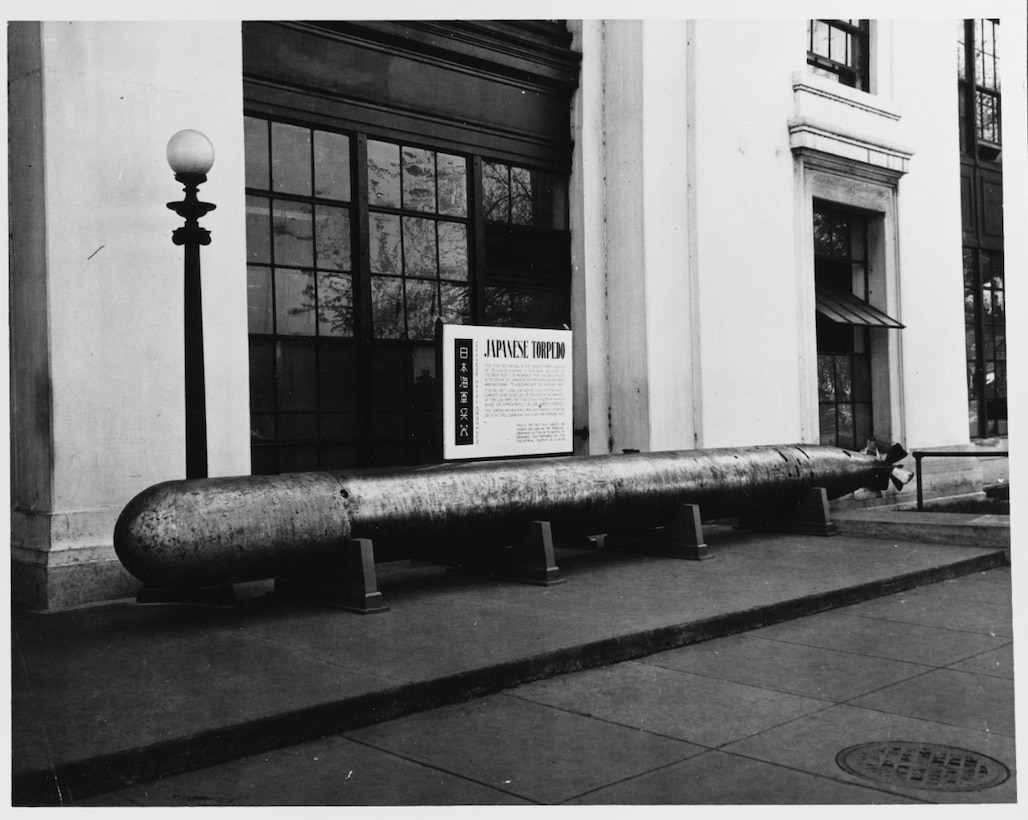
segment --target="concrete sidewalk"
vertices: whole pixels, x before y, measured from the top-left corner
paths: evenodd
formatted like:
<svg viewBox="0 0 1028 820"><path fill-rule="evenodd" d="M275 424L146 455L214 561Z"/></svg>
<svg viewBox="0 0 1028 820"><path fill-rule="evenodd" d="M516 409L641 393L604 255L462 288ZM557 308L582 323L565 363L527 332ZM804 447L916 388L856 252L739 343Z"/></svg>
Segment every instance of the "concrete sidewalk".
<svg viewBox="0 0 1028 820"><path fill-rule="evenodd" d="M705 535L715 559L699 562L598 551L558 550L563 586L540 588L484 579L442 567L408 562L379 566L379 586L392 611L372 616L351 615L275 596L265 584L247 587L235 607L117 604L52 614L16 613L13 619L13 798L15 805L162 803L149 782L279 749L286 759L314 739L350 733L325 743L373 747L386 770L400 757L400 771L440 766L455 789L406 794L368 787L323 798L325 802L403 804L521 802L705 802L702 791L675 796L658 772L679 765L721 767L723 755L734 755L744 781L760 782L744 772L761 760L825 779L787 756L794 740L773 738L772 724L742 720L731 691L769 690L773 724L805 732L803 746L840 744L860 697L874 698L883 686L937 673L945 691L947 676L981 673L960 663L1002 663L1009 646L1009 571L970 575L1007 564L1003 548L840 536L820 538L709 527ZM762 663L754 647L771 648L792 669L832 668L835 662L810 656L819 639L789 637L789 620L916 587L928 617L946 618L955 601L931 598L931 589L983 591L990 621L986 627L908 623L888 631L873 627L857 651L823 644L818 651L865 656L902 672L871 677L867 687L809 690L821 678L813 672L775 686L745 677ZM556 761L539 752L536 760L559 786L517 786L487 778L460 745L468 728L445 731L431 721L441 713L483 728L486 747L499 753L536 726L544 735L524 741L538 751L551 741L572 745ZM576 780L578 748L648 744L639 729L659 739L630 778L623 770ZM1012 718L1009 730L950 725L941 743L991 755L1013 768ZM314 792L294 793L274 775L260 778L265 788L221 798L168 792L163 804L224 802L317 803ZM772 624L777 626L730 640L738 657L728 666L709 660L710 643L678 648ZM962 793L974 800L1012 800L1013 778L985 792ZM844 618L845 632L880 617L872 608L862 615L829 613L819 619ZM898 739L892 727L915 729L910 723L890 723L854 742ZM596 721L629 733L597 746ZM850 784L855 802L876 802L882 792ZM619 793L614 783L645 775L654 778ZM664 693L654 702L639 694L651 684ZM941 642L939 654L917 656L917 648ZM726 732L697 728L719 722L734 728ZM960 618L972 618L977 606L962 606ZM646 657L644 661L603 669L597 667ZM483 695L490 696L471 705L452 705ZM809 793L796 784L795 803ZM953 577L953 584L923 587ZM903 720L936 720L915 714ZM873 703L858 708L881 713Z"/></svg>

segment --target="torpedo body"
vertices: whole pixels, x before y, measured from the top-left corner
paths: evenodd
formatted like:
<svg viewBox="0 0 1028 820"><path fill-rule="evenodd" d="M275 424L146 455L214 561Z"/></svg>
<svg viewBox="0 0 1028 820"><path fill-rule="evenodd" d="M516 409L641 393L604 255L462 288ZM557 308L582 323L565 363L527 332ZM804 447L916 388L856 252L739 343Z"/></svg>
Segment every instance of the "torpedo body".
<svg viewBox="0 0 1028 820"><path fill-rule="evenodd" d="M862 488L884 489L892 476L894 459L819 445L784 445L680 451L451 463L420 467L180 480L161 483L144 490L126 506L116 524L113 545L124 567L146 584L168 588L225 584L318 570L348 538L372 538L377 561L430 555L439 545L475 549L511 543L530 520L549 521L555 535L590 535L631 531L663 526L683 504L697 504L707 519L786 512L799 503L809 488L822 487L832 499Z"/></svg>

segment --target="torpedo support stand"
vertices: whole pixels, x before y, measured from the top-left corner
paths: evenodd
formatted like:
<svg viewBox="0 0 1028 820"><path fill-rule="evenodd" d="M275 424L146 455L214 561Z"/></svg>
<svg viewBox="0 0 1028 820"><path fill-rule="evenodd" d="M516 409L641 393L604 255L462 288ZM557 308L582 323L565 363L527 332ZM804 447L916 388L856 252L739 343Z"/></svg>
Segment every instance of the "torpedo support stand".
<svg viewBox="0 0 1028 820"><path fill-rule="evenodd" d="M500 552L485 559L460 555L453 560L457 565L475 573L501 577L519 583L540 586L555 586L565 583L565 579L561 578L556 564L551 525L549 521L533 520L528 523L519 539L511 545L500 548Z"/></svg>
<svg viewBox="0 0 1028 820"><path fill-rule="evenodd" d="M349 538L342 543L341 548L331 561L316 578L312 576L281 576L275 579L275 592L283 595L308 599L329 607L362 614L373 614L389 611L390 607L384 604L382 594L378 591L372 538Z"/></svg>
<svg viewBox="0 0 1028 820"><path fill-rule="evenodd" d="M705 542L699 505L691 504L682 504L674 516L666 525L639 533L609 533L602 539L603 547L615 550L691 560L707 560L714 557Z"/></svg>
<svg viewBox="0 0 1028 820"><path fill-rule="evenodd" d="M739 528L748 529L826 536L838 535L838 526L831 520L826 489L819 487L809 487L798 506L793 510L780 515L771 515L740 518Z"/></svg>

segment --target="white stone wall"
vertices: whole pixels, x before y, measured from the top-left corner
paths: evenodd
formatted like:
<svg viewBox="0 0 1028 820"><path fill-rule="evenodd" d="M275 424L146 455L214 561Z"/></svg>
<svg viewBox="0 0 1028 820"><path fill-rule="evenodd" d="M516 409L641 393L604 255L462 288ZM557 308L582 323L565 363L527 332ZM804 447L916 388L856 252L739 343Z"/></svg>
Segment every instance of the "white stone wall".
<svg viewBox="0 0 1028 820"><path fill-rule="evenodd" d="M13 510L16 560L48 575L45 605L72 603L89 594L74 580L60 581L66 567L103 574L100 564L116 564L111 542L116 516L134 494L155 482L184 477L184 421L182 345L182 249L171 244L171 233L181 220L164 205L182 195L164 156L169 136L184 127L205 131L215 145L216 159L200 197L219 206L202 224L212 232L213 243L202 251L210 473L214 475L249 473L245 253L240 29L238 24L45 22L22 29L17 35L37 38L41 64L27 73L41 90L42 124L12 119L12 127L40 128L44 174L34 181L43 221L34 236L15 235L12 247L42 238L41 252L25 256L27 268L14 272L21 282L45 280L47 303L38 316L49 348L26 351L50 377L49 457L21 463L21 474L51 488L42 506L17 506ZM30 429L34 419L15 416L16 431Z"/></svg>

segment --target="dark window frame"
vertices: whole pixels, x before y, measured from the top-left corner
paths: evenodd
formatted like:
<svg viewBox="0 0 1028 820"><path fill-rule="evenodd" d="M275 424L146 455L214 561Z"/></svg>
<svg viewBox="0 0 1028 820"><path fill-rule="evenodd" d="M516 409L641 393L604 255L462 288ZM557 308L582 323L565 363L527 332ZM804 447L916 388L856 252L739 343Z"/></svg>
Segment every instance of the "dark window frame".
<svg viewBox="0 0 1028 820"><path fill-rule="evenodd" d="M566 210L568 178L547 170L412 140L388 133L338 128L247 108L246 119L268 122L268 146L273 122L344 135L350 139L350 196L330 203L347 207L350 214L350 274L352 283L352 335L325 339L316 315L312 335L282 334L276 326L274 230L270 242L269 261L254 262L248 258L248 266L271 271L272 332L250 332L252 374L255 356L271 348L275 371L272 385L251 384L251 401L261 389L274 397L273 407L251 407L251 447L254 473L273 473L297 469L341 469L438 461L441 449L435 377L413 372L419 363L434 363L434 338L378 337L373 326L372 277L370 224L375 213L399 218L402 230L404 217L466 225L467 245L467 299L469 310L463 321L476 324L524 325L517 313L517 298L497 303L491 292L543 294L556 305L553 314L529 326L562 327L570 323L570 235ZM563 271L512 266L501 260L490 260L485 236L495 226L485 218L481 171L482 162L502 163L559 186L564 213L560 226L538 224L538 192L533 190L533 212L537 217L531 224L517 225L522 245L539 245L548 251L547 238L560 237L554 246L563 257ZM371 140L438 153L465 158L466 214L459 216L408 208L370 204L367 142ZM355 416L349 437L331 440L323 434L322 392L322 361L327 346L352 349L356 361L355 408L345 411ZM280 405L281 358L287 345L313 347L314 397L310 410L284 410ZM246 187L246 197L267 200L269 211L277 199L315 206L324 200L314 195L285 194L272 189L274 158L269 147L267 187ZM281 434L284 421L306 415L316 416L316 435L309 441L285 440ZM422 279L403 270L395 277L404 289L408 279ZM448 280L436 270L437 298ZM270 427L273 440L258 440L259 431ZM391 402L375 400L388 393ZM316 233L310 241L316 249Z"/></svg>
<svg viewBox="0 0 1028 820"><path fill-rule="evenodd" d="M962 152L987 162L999 162L1001 158L1002 99L998 47L999 20L991 17L962 20L961 38L958 42L958 98L960 110L960 143Z"/></svg>
<svg viewBox="0 0 1028 820"><path fill-rule="evenodd" d="M1002 169L1000 56L998 47L999 19L977 18L961 20L958 44L958 92L962 186L964 307L965 313L965 360L968 395L968 430L972 440L1008 435L1007 408L1008 377L1006 357L1005 284L1002 213ZM992 109L992 118L984 129L981 114L987 101Z"/></svg>
<svg viewBox="0 0 1028 820"><path fill-rule="evenodd" d="M837 323L817 313L815 320L817 341L819 442L851 449L859 449L875 437L870 328ZM815 238L814 247L815 284L852 293L867 302L871 277L870 242L871 214L815 198L813 205ZM846 225L847 239L845 249L820 247L817 238L818 216L828 221L828 235L835 239L842 225ZM860 268L863 281L861 292L853 292L852 281ZM840 421L848 415L849 431ZM825 429L825 423L830 417L832 430ZM859 253L853 251L857 242L860 246Z"/></svg>
<svg viewBox="0 0 1028 820"><path fill-rule="evenodd" d="M807 64L823 76L828 75L837 79L841 84L867 92L871 91L870 58L870 20L817 19L808 21L807 44ZM816 49L816 32L821 27L827 28L827 54ZM837 55L832 46L833 32L840 33L844 37L845 51L844 55ZM841 60L836 56L843 56Z"/></svg>

